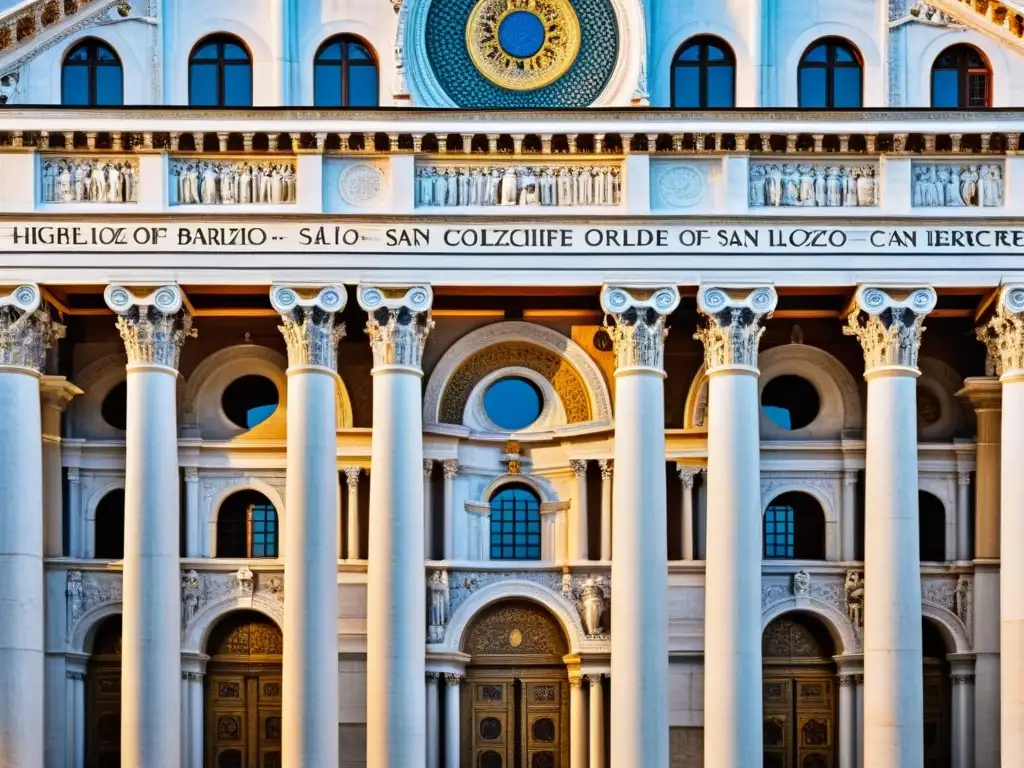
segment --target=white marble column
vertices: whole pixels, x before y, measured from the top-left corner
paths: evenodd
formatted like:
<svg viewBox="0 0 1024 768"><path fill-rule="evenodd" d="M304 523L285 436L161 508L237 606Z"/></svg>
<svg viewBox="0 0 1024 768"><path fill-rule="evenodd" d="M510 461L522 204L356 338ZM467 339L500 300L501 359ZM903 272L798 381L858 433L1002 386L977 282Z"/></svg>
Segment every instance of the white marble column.
<svg viewBox="0 0 1024 768"><path fill-rule="evenodd" d="M587 675L590 687L589 704L589 768L605 768L605 725L603 683L603 676L600 672Z"/></svg>
<svg viewBox="0 0 1024 768"><path fill-rule="evenodd" d="M44 529L44 557L62 557L64 553L63 518L63 484L61 436L62 416L67 406L74 397L83 393L81 389L59 376L43 376L41 380L41 399L43 479ZM67 550L71 552L70 542Z"/></svg>
<svg viewBox="0 0 1024 768"><path fill-rule="evenodd" d="M857 338L863 347L868 394L866 440L864 651L864 764L873 768L909 768L923 765L923 673L919 536L916 380L920 373L917 364L924 319L936 304L936 292L930 288L900 290L863 286L856 292L856 304L844 332Z"/></svg>
<svg viewBox="0 0 1024 768"><path fill-rule="evenodd" d="M68 484L67 489L67 505L69 516L69 553L72 558L86 557L86 528L85 511L82 507L81 496L81 475L79 467L69 467L67 471Z"/></svg>
<svg viewBox="0 0 1024 768"><path fill-rule="evenodd" d="M103 293L107 304L117 315L117 324L127 352L127 421L125 455L125 525L123 569L121 755L122 764L159 768L181 768L181 703L179 525L179 478L177 432L177 367L180 350L187 336L194 335L181 290L175 285L163 286L145 295L128 288L110 284Z"/></svg>
<svg viewBox="0 0 1024 768"><path fill-rule="evenodd" d="M459 463L457 459L447 459L442 462L443 474L444 478L443 493L444 504L443 535L444 550L442 554L444 560L455 559L455 479L458 473Z"/></svg>
<svg viewBox="0 0 1024 768"><path fill-rule="evenodd" d="M439 759L440 738L439 727L439 681L442 673L434 672L426 672L426 768L440 768Z"/></svg>
<svg viewBox="0 0 1024 768"><path fill-rule="evenodd" d="M588 559L588 541L587 460L571 460L570 464L575 480L575 489L572 501L572 517L569 536L569 560L574 562Z"/></svg>
<svg viewBox="0 0 1024 768"><path fill-rule="evenodd" d="M610 461L602 459L599 463L602 481L601 488L601 524L600 547L600 559L605 562L610 561L612 556L612 511L613 489L613 468Z"/></svg>
<svg viewBox="0 0 1024 768"><path fill-rule="evenodd" d="M678 466L677 470L682 486L681 523L681 560L686 561L691 561L695 558L694 535L694 501L693 494L695 477L700 474L702 468L691 466Z"/></svg>
<svg viewBox="0 0 1024 768"><path fill-rule="evenodd" d="M318 765L333 766L338 764L338 679L336 507L338 488L336 449L337 344L345 332L344 324L336 324L336 315L344 310L347 296L343 286L333 285L318 288L271 287L271 306L282 316L281 330L288 348L288 371L286 512L284 516L284 552L288 593L284 606L284 639L282 729L282 764L288 768Z"/></svg>
<svg viewBox="0 0 1024 768"><path fill-rule="evenodd" d="M185 493L185 515L186 533L185 537L186 551L186 557L192 558L205 557L211 557L213 553L203 552L203 541L200 505L200 493L198 467L186 467L184 471Z"/></svg>
<svg viewBox="0 0 1024 768"><path fill-rule="evenodd" d="M1024 557L1019 556L1021 543L1024 539L1024 404L1024 285L1007 285L1002 290L993 319L978 335L989 346L989 358L994 364L1002 385L1001 482L999 516L1000 588L999 598L1000 614L1000 735L1003 764L1024 760L1024 588Z"/></svg>
<svg viewBox="0 0 1024 768"><path fill-rule="evenodd" d="M360 542L361 536L359 514L359 496L358 492L361 467L344 467L344 473L346 478L347 496L347 560L360 560Z"/></svg>
<svg viewBox="0 0 1024 768"><path fill-rule="evenodd" d="M460 687L463 679L462 675L449 673L444 675L445 736L445 759L444 768L460 768L461 764L460 723Z"/></svg>
<svg viewBox="0 0 1024 768"><path fill-rule="evenodd" d="M52 322L37 285L27 284L0 295L0 579L4 596L0 603L0 766L40 766L44 758L44 582L43 565L44 543L43 462L40 379L49 345L63 334L63 326Z"/></svg>
<svg viewBox="0 0 1024 768"><path fill-rule="evenodd" d="M198 662L192 662L197 669L182 672L183 760L183 768L204 768L204 725L203 672L197 670L202 664Z"/></svg>
<svg viewBox="0 0 1024 768"><path fill-rule="evenodd" d="M856 560L857 485L857 474L855 470L845 469L843 473L842 511L841 540L841 560L848 562Z"/></svg>
<svg viewBox="0 0 1024 768"><path fill-rule="evenodd" d="M433 559L433 524L431 482L434 461L430 459L424 459L423 463L424 505L424 553L425 559Z"/></svg>
<svg viewBox="0 0 1024 768"><path fill-rule="evenodd" d="M588 724L585 698L583 688L583 678L578 674L569 676L570 696L570 768L587 768Z"/></svg>
<svg viewBox="0 0 1024 768"><path fill-rule="evenodd" d="M856 759L857 752L856 745L857 721L856 712L856 684L853 675L840 675L838 679L839 684L838 739L839 768L856 768L857 764Z"/></svg>
<svg viewBox="0 0 1024 768"><path fill-rule="evenodd" d="M734 290L703 286L698 293L698 310L707 317L707 324L694 335L704 343L709 388L707 494L715 512L707 517L707 536L704 659L705 765L726 768L744 768L762 763L761 550L761 512L759 458L758 344L764 330L759 323L774 311L778 296L772 287Z"/></svg>
<svg viewBox="0 0 1024 768"><path fill-rule="evenodd" d="M666 318L680 303L677 288L628 288L605 286L601 294L602 308L616 323L606 329L613 341L616 355L615 461L612 580L616 590L612 605L611 673L615 689L616 712L611 721L610 765L667 768L669 762L667 568L664 412L664 340L667 335Z"/></svg>
<svg viewBox="0 0 1024 768"><path fill-rule="evenodd" d="M421 402L422 352L433 324L430 313L432 294L430 286L376 287L361 285L358 294L359 304L368 314L367 332L373 353L373 411L368 588L367 643L367 768L422 768L425 764L425 699L426 587L424 567L422 406Z"/></svg>
<svg viewBox="0 0 1024 768"><path fill-rule="evenodd" d="M974 698L975 678L973 674L957 668L955 662L951 677L952 689L951 768L974 768Z"/></svg>
<svg viewBox="0 0 1024 768"><path fill-rule="evenodd" d="M86 663L83 659L72 664L69 659L69 667L66 671L65 700L66 711L65 726L65 763L68 768L85 768L85 745L86 741L85 724L86 707L85 700Z"/></svg>
<svg viewBox="0 0 1024 768"><path fill-rule="evenodd" d="M957 524L956 547L956 560L961 561L971 560L970 531L971 522L970 517L970 499L971 479L970 472L960 471L957 476L957 501L956 516Z"/></svg>

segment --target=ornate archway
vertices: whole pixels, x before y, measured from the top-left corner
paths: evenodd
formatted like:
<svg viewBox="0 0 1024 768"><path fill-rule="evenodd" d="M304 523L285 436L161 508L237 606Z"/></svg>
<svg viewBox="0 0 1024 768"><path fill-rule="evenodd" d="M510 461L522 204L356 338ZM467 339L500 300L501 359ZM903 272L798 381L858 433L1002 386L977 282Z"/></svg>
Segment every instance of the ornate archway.
<svg viewBox="0 0 1024 768"><path fill-rule="evenodd" d="M92 647L92 654L88 662L86 680L86 768L118 768L121 764L120 756L121 692L121 658L122 618L119 613L103 619L95 631Z"/></svg>
<svg viewBox="0 0 1024 768"><path fill-rule="evenodd" d="M268 617L254 611L239 611L227 615L212 629L207 646L210 661L207 666L205 724L206 765L212 768L246 768L252 764L262 768L279 768L281 764L281 723L283 639L281 631Z"/></svg>

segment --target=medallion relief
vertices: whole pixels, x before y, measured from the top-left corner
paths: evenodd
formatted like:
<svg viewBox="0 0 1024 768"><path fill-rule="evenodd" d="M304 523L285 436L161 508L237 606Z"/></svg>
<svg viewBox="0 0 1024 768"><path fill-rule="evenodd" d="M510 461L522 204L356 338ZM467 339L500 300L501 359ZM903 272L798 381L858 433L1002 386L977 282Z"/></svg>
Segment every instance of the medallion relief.
<svg viewBox="0 0 1024 768"><path fill-rule="evenodd" d="M339 193L342 199L347 205L357 208L367 208L372 207L381 201L385 187L385 176L382 170L372 165L365 163L357 163L345 166L339 174L338 183Z"/></svg>
<svg viewBox="0 0 1024 768"><path fill-rule="evenodd" d="M703 174L695 168L683 166L669 169L661 175L658 181L658 187L661 201L668 206L676 208L689 208L697 205L703 200L706 190L706 183Z"/></svg>

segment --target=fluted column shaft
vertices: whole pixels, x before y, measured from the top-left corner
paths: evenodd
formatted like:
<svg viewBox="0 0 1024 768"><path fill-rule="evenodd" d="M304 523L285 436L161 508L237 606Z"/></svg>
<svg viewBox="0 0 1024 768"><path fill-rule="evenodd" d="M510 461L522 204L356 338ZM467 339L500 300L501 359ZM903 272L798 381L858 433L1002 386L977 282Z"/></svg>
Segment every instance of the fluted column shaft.
<svg viewBox="0 0 1024 768"><path fill-rule="evenodd" d="M426 749L425 696L426 591L423 565L424 549L422 410L421 405L422 351L433 322L429 316L433 293L425 286L395 289L359 286L359 304L369 315L367 330L373 352L373 420L368 582L367 655L367 768L424 767Z"/></svg>
<svg viewBox="0 0 1024 768"><path fill-rule="evenodd" d="M360 467L346 467L344 473L346 478L347 498L347 560L357 560L360 556L360 543L361 535L359 517L359 496L358 492Z"/></svg>
<svg viewBox="0 0 1024 768"><path fill-rule="evenodd" d="M601 524L600 547L600 559L605 562L610 561L612 556L612 512L613 490L613 467L606 459L599 462L602 480L601 489Z"/></svg>
<svg viewBox="0 0 1024 768"><path fill-rule="evenodd" d="M709 320L695 336L704 343L709 388L707 494L714 511L707 519L705 626L705 765L726 768L746 768L762 762L761 555L761 518L759 468L759 411L757 358L762 319L772 314L778 298L771 287L730 291L707 286L698 292L698 308Z"/></svg>
<svg viewBox="0 0 1024 768"><path fill-rule="evenodd" d="M117 324L127 352L127 422L125 442L125 505L123 570L121 754L122 764L158 768L181 768L181 735L179 515L179 479L177 449L176 397L178 356L185 338L191 334L191 319L183 310L183 295L176 286L165 286L146 296L135 295L131 290L111 284L105 291L106 302L118 315Z"/></svg>
<svg viewBox="0 0 1024 768"><path fill-rule="evenodd" d="M460 687L462 679L461 675L455 674L444 674L445 735L445 755L444 768L460 768L461 764L460 723Z"/></svg>
<svg viewBox="0 0 1024 768"><path fill-rule="evenodd" d="M603 676L599 674L589 674L588 678L590 686L589 707L589 768L605 768L605 726L603 684Z"/></svg>
<svg viewBox="0 0 1024 768"><path fill-rule="evenodd" d="M611 765L668 768L668 673L667 566L664 413L664 340L667 334L666 318L680 303L675 287L652 290L604 286L601 297L602 307L616 322L607 329L616 347L615 464L612 579L616 592L612 604L611 676L615 682L616 712L611 721Z"/></svg>
<svg viewBox="0 0 1024 768"><path fill-rule="evenodd" d="M568 557L570 561L580 561L588 558L588 523L587 516L588 512L587 491L587 468L588 462L584 460L571 460L570 464L576 482L576 486L572 502L572 515L569 539L569 553Z"/></svg>
<svg viewBox="0 0 1024 768"><path fill-rule="evenodd" d="M44 544L43 457L41 434L40 377L45 361L45 349L62 328L50 322L37 285L21 285L9 294L0 295L0 582L3 586L3 598L0 602L0 766L8 767L42 765L44 754L44 594L43 553Z"/></svg>
<svg viewBox="0 0 1024 768"><path fill-rule="evenodd" d="M338 764L338 709L337 572L336 521L338 493L336 431L337 345L345 330L343 324L336 324L336 314L344 310L347 298L343 286L328 286L318 290L273 286L270 296L272 305L282 318L281 330L288 347L287 475L284 543L288 597L284 605L284 638L282 732L282 765L289 768L319 765L333 766Z"/></svg>
<svg viewBox="0 0 1024 768"><path fill-rule="evenodd" d="M856 337L863 347L868 394L866 443L864 650L864 764L873 768L907 768L923 765L923 668L921 621L921 591L919 550L916 381L919 374L917 361L924 319L936 304L935 291L927 288L899 292L863 286L857 291L856 308L843 332Z"/></svg>

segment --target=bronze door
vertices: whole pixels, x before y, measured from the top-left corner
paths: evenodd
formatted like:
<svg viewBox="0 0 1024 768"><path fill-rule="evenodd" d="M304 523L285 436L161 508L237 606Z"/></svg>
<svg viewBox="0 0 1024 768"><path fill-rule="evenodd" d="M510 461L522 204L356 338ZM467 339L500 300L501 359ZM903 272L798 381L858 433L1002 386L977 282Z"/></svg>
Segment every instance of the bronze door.
<svg viewBox="0 0 1024 768"><path fill-rule="evenodd" d="M834 676L821 674L801 674L787 677L781 669L775 676L766 671L763 686L764 725L763 729L764 749L764 768L832 768L835 764L835 715Z"/></svg>
<svg viewBox="0 0 1024 768"><path fill-rule="evenodd" d="M470 674L467 689L470 707L470 737L466 740L472 768L562 768L568 764L566 759L567 741L565 730L568 726L567 708L568 694L566 679L538 671L537 673L515 676L490 673Z"/></svg>
<svg viewBox="0 0 1024 768"><path fill-rule="evenodd" d="M213 768L281 768L281 677L279 671L264 673L253 672L235 673L224 671L208 675L206 721L207 764Z"/></svg>

